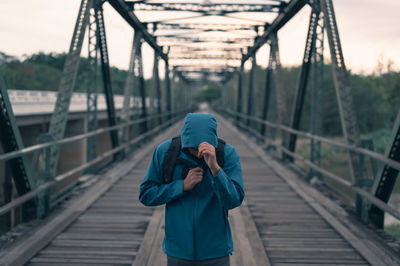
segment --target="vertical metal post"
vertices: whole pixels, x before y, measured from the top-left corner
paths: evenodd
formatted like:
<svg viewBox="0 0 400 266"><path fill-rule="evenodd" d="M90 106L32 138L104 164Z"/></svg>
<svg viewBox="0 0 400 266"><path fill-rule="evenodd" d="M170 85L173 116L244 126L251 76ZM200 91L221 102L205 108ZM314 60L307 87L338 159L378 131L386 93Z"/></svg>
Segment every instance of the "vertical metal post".
<svg viewBox="0 0 400 266"><path fill-rule="evenodd" d="M311 133L315 135L322 136L322 118L323 117L322 110L322 91L324 72L324 31L325 33L323 13L320 13L319 19L317 23L315 44L313 54L313 69L312 73L313 81L311 89ZM311 146L310 161L319 166L320 166L321 162L321 142L313 139L311 139ZM310 168L310 171L308 175L309 180L315 176L321 179L322 177L321 173ZM320 4L317 1L316 4Z"/></svg>
<svg viewBox="0 0 400 266"><path fill-rule="evenodd" d="M137 44L136 51L138 77L139 79L139 89L141 97L141 102L142 102L141 106L142 111L140 117L144 119L147 118L146 96L145 83L143 74L143 70L142 49L142 40L141 38ZM142 129L141 131L142 133L147 131L147 120L146 120L141 124Z"/></svg>
<svg viewBox="0 0 400 266"><path fill-rule="evenodd" d="M169 120L172 119L172 115L171 113L172 109L171 98L171 88L170 79L169 74L170 76L169 65L167 61L165 63L165 77L167 97L166 96L167 105L166 103L167 109L168 114L169 112L168 118Z"/></svg>
<svg viewBox="0 0 400 266"><path fill-rule="evenodd" d="M291 127L294 129L299 129L304 102L311 63L312 51L314 50L316 34L316 28L320 13L319 9L316 9L314 4L311 14L306 42L305 49L301 71L300 76L298 88L296 95L294 107L293 112L292 110ZM295 151L297 136L296 134L290 134L288 148L291 152ZM284 156L291 161L293 161L293 157L289 155Z"/></svg>
<svg viewBox="0 0 400 266"><path fill-rule="evenodd" d="M155 51L154 55L153 74L154 83L155 89L157 96L157 111L159 115L158 121L158 125L162 123L162 116L161 118L162 110L162 103L161 98L162 100L161 90L161 86L159 74L159 57Z"/></svg>
<svg viewBox="0 0 400 266"><path fill-rule="evenodd" d="M264 99L262 117L263 121L267 120L268 116L269 104L271 92L271 85L273 66L273 60L274 60L273 56L274 50L273 52L273 47L274 46L270 45L270 50L268 68L267 66L266 73L265 87L264 94ZM264 136L266 136L266 125L262 123L260 133Z"/></svg>
<svg viewBox="0 0 400 266"><path fill-rule="evenodd" d="M21 136L19 131L8 95L6 86L2 75L0 72L0 142L5 153L16 151L24 148ZM27 160L25 156L21 156L5 162L7 168L9 168L17 190L18 194L22 195L32 190L35 185L35 181ZM36 209L37 208L35 200L30 200L23 205L23 220L26 221L35 217Z"/></svg>
<svg viewBox="0 0 400 266"><path fill-rule="evenodd" d="M3 198L4 202L4 204L11 202L12 198L13 191L12 178L11 168L8 161L6 161L4 165L5 165L5 171L3 187L4 194ZM12 225L12 217L14 214L13 212L9 212L5 214L4 215L6 222L6 229L4 230L8 230Z"/></svg>
<svg viewBox="0 0 400 266"><path fill-rule="evenodd" d="M238 73L238 86L237 103L237 107L236 109L237 113L240 113L242 112L242 93L243 88L242 87L243 83L242 79L243 79L244 66L244 62L242 61L240 66L240 70L236 73ZM237 121L240 121L240 118L239 114L238 114L236 118ZM242 56L243 58L243 53Z"/></svg>
<svg viewBox="0 0 400 266"><path fill-rule="evenodd" d="M108 52L106 38L105 26L104 23L103 10L101 5L96 7L96 17L97 37L97 41L99 45L100 53L103 78L103 83L106 100L109 126L115 126L117 123L116 118L116 114L114 102L114 96L111 84L110 70ZM110 135L113 149L119 146L118 130L111 130ZM119 160L123 155L123 151L113 155L114 160Z"/></svg>
<svg viewBox="0 0 400 266"><path fill-rule="evenodd" d="M378 198L387 203L389 200L398 176L399 171L387 165L383 165L378 171L372 189L372 193ZM385 153L385 156L390 159L395 161L400 162L400 112L399 112L393 127L392 134L387 146ZM371 220L374 224L380 228L384 228L384 212L380 209L373 205L372 205L369 212L369 216Z"/></svg>
<svg viewBox="0 0 400 266"><path fill-rule="evenodd" d="M57 99L51 119L48 134L44 134L55 140L61 140L64 136L70 102L74 87L79 66L81 50L84 37L89 18L90 0L82 0L75 25L75 27L70 46L68 54L66 58L62 75L59 87ZM50 163L50 176L55 176L59 157L59 146L55 146L51 148ZM39 158L39 152L37 152L34 157ZM35 166L38 168L43 168L43 166Z"/></svg>
<svg viewBox="0 0 400 266"><path fill-rule="evenodd" d="M87 131L90 132L98 129L97 108L98 84L97 82L98 66L98 52L96 28L94 1L93 0L89 3L91 4L89 12L90 12L88 31L88 60L90 67L87 76L88 77L87 81ZM87 139L87 153L86 157L87 162L92 161L97 155L97 136L92 136ZM95 168L93 165L91 168L86 170L87 173L91 173L95 172Z"/></svg>
<svg viewBox="0 0 400 266"><path fill-rule="evenodd" d="M250 117L252 114L252 106L254 105L253 101L254 87L254 73L257 65L256 64L256 59L255 52L252 56L252 67L250 72L249 81L249 91L248 96L247 113L248 117L246 123L247 126L251 125L250 124Z"/></svg>
<svg viewBox="0 0 400 266"><path fill-rule="evenodd" d="M332 67L333 72L334 82L339 109L343 133L348 145L360 146L360 136L358 124L353 105L353 101L349 82L348 73L346 69L339 36L332 0L320 0L322 10L324 14L325 25L327 32L328 40L333 68ZM350 171L355 184L358 185L357 175L359 168L358 155L353 152L349 152L350 159L349 162Z"/></svg>

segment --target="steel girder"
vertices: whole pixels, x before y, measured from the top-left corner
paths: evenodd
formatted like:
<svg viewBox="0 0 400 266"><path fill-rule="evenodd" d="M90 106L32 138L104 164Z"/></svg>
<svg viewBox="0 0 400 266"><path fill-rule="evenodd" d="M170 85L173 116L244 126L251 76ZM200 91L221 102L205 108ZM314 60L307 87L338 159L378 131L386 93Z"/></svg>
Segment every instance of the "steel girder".
<svg viewBox="0 0 400 266"><path fill-rule="evenodd" d="M100 52L101 63L104 89L107 108L108 122L110 126L114 126L117 124L113 90L112 89L110 73L109 59L107 45L103 13L103 9L101 5L96 7L95 13L97 32L97 42L99 46ZM110 133L112 148L115 148L119 146L119 138L117 130L111 130ZM123 155L123 151L118 153L114 154L114 160L118 160Z"/></svg>
<svg viewBox="0 0 400 266"><path fill-rule="evenodd" d="M327 32L328 40L333 68L332 67L333 72L334 82L339 109L343 134L348 145L360 146L360 136L358 124L353 105L353 101L349 82L348 73L345 66L336 20L335 14L332 2L332 0L320 0L321 7L324 14L325 25ZM359 185L359 180L357 179L358 173L363 170L359 168L359 158L357 154L353 152L350 152L350 162L349 164L352 177L356 185Z"/></svg>
<svg viewBox="0 0 400 266"><path fill-rule="evenodd" d="M131 116L131 99L134 94L133 94L135 74L134 72L135 68L135 62L137 55L137 51L141 37L141 31L135 31L131 51L130 62L127 76L125 81L124 88L124 96L123 107L121 117L121 123L125 123L129 121ZM124 127L121 131L121 139L120 137L122 143L126 143L129 137L129 127Z"/></svg>
<svg viewBox="0 0 400 266"><path fill-rule="evenodd" d="M165 66L165 75L166 91L167 95L166 99L167 103L166 102L167 111L169 114L169 119L173 118L172 117L171 113L172 111L172 106L171 99L172 101L171 95L171 91L170 74L169 66L168 61L166 61Z"/></svg>
<svg viewBox="0 0 400 266"><path fill-rule="evenodd" d="M195 59L195 60L199 59L203 60L241 60L241 58L239 57L228 57L223 55L219 56L205 55L192 56L190 55L181 54L177 55L171 56L169 58L170 60L175 59L179 59L190 60Z"/></svg>
<svg viewBox="0 0 400 266"><path fill-rule="evenodd" d="M283 114L287 107L285 103L284 97L287 97L283 87L279 86L281 77L281 66L279 52L278 38L277 33L271 35L270 45L270 49L269 62L266 72L266 81L265 86L262 119L267 121L269 114L269 108L272 111L271 120L274 121L277 119L281 124L284 116ZM260 130L262 135L266 136L266 127L263 123ZM276 129L271 129L270 139L274 139L276 134ZM275 110L278 109L278 112Z"/></svg>
<svg viewBox="0 0 400 266"><path fill-rule="evenodd" d="M192 12L201 13L205 15L217 15L221 16L232 13L243 12L279 12L286 3L285 1L277 1L277 4L261 4L229 3L215 3L209 4L188 2L166 3L137 2L132 2L126 1L126 3L133 6L133 10L138 11L187 11Z"/></svg>
<svg viewBox="0 0 400 266"><path fill-rule="evenodd" d="M161 118L162 112L162 100L161 102L162 97L161 92L161 84L159 74L159 57L156 52L155 54L154 52L153 74L154 90L155 90L157 98L157 111L159 116L158 121L159 124L163 123L162 122L162 116Z"/></svg>
<svg viewBox="0 0 400 266"><path fill-rule="evenodd" d="M250 72L249 81L248 99L247 108L247 115L249 116L246 122L246 125L249 126L250 124L250 116L252 113L253 108L251 107L255 104L253 104L254 96L254 78L255 72L254 74L257 65L256 63L256 59L255 55L253 55L252 60L252 67Z"/></svg>
<svg viewBox="0 0 400 266"><path fill-rule="evenodd" d="M88 29L88 60L90 67L88 75L87 94L87 131L90 132L98 129L97 109L98 89L97 76L98 78L98 52L96 26L95 13L95 9L93 4L93 0L91 0L90 15ZM97 136L92 136L87 139L87 162L91 161L96 158L97 154ZM92 167L85 172L93 172L96 170Z"/></svg>
<svg viewBox="0 0 400 266"><path fill-rule="evenodd" d="M89 20L89 16L90 0L82 0L78 14L72 39L67 57L64 65L63 74L60 83L57 99L52 117L51 118L49 129L49 133L45 136L40 137L40 139L46 139L61 140L64 136L70 102L74 87L80 60L80 55L87 24ZM54 176L56 172L59 156L59 146L53 146L50 150L49 166L47 170L50 176ZM40 154L36 153L34 157L38 158ZM39 169L45 168L42 164Z"/></svg>
<svg viewBox="0 0 400 266"><path fill-rule="evenodd" d="M317 24L319 20L320 12L319 8L314 6L311 13L308 31L307 35L304 55L302 65L298 87L296 94L294 108L292 112L292 116L290 126L294 129L299 130L300 124L306 91L311 63L312 55L315 45L316 34ZM295 151L297 136L296 134L290 134L288 148L291 152ZM291 162L293 159L293 157L288 155L287 157Z"/></svg>
<svg viewBox="0 0 400 266"><path fill-rule="evenodd" d="M237 104L236 111L239 113L243 112L242 111L242 105L243 85L243 79L244 65L244 61L242 61L240 67L240 68L237 73L238 73L238 79ZM238 114L235 120L240 121L240 117Z"/></svg>
<svg viewBox="0 0 400 266"><path fill-rule="evenodd" d="M169 30L173 29L186 30L195 30L199 29L208 30L212 29L219 30L223 30L230 31L234 30L243 31L252 31L254 30L256 26L264 26L264 24L246 25L248 24L220 24L212 23L214 24L208 23L210 24L204 23L183 23L179 24L171 23L153 23L157 25L157 29L162 30Z"/></svg>
<svg viewBox="0 0 400 266"><path fill-rule="evenodd" d="M325 30L324 23L324 14L320 13L319 19L317 23L315 44L313 54L313 67L312 76L313 80L311 90L311 123L310 127L312 135L322 136L322 131L323 127L322 122L323 113L322 106L322 95L323 91L322 88L323 84L324 68L324 35ZM311 138L311 146L310 161L319 166L320 166L321 162L321 143ZM320 178L323 176L318 172L311 168L308 176L311 178L315 176ZM318 2L315 3L319 4Z"/></svg>
<svg viewBox="0 0 400 266"><path fill-rule="evenodd" d="M254 44L247 52L242 59L243 62L247 61L253 54L257 52L257 50L269 40L271 35L276 32L281 28L294 16L310 1L307 0L292 0L284 7L274 21L268 26L263 34L257 38Z"/></svg>
<svg viewBox="0 0 400 266"><path fill-rule="evenodd" d="M122 0L108 0L108 1L113 8L124 18L127 23L133 27L135 31L141 31L143 35L143 39L155 50L164 61L168 61L168 59L167 54L164 53L162 49L156 42L155 38L149 33L144 25L139 20L131 11L126 3Z"/></svg>
<svg viewBox="0 0 400 266"><path fill-rule="evenodd" d="M0 74L0 140L3 148L3 152L6 153L20 150L24 148L21 136L19 131L8 95L6 86L1 73ZM6 181L10 179L11 177L7 175L10 173L14 181L16 189L19 195L22 195L32 190L35 186L35 182L28 161L24 155L4 162L7 170L6 177ZM36 209L36 203L34 198L23 205L23 220L25 221L35 217ZM9 181L10 185L6 188L10 188L9 200L11 200L11 196L12 186ZM7 184L5 181L5 187Z"/></svg>
<svg viewBox="0 0 400 266"><path fill-rule="evenodd" d="M141 105L142 112L141 113L141 118L146 118L147 116L146 99L145 80L144 82L143 70L142 49L142 39L139 39L136 49L136 55L135 72L135 76L138 77L139 83L139 90L142 104ZM147 121L143 121L141 125L142 129L142 133L147 131Z"/></svg>
<svg viewBox="0 0 400 266"><path fill-rule="evenodd" d="M399 172L398 170L387 165L383 165L378 171L372 189L372 193L379 199L387 203L389 200L398 176ZM389 141L385 152L385 156L390 159L395 161L400 162L400 112L399 112L395 121L393 128L391 137ZM384 228L384 211L383 211L374 205L372 205L369 211L369 216L371 220L374 224L380 228Z"/></svg>

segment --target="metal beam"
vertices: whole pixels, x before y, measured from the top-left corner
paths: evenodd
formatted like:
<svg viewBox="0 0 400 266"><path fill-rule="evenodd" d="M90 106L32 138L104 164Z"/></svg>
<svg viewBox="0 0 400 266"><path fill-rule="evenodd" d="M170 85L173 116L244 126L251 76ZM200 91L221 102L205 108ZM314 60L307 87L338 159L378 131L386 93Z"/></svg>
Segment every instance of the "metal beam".
<svg viewBox="0 0 400 266"><path fill-rule="evenodd" d="M21 136L19 131L8 95L5 83L2 75L0 72L0 141L2 145L4 153L7 153L20 150L24 148ZM12 176L17 191L20 196L31 191L35 186L33 176L25 155L6 161L5 164ZM31 200L23 205L23 220L26 221L35 217L36 209L36 204L35 200Z"/></svg>
<svg viewBox="0 0 400 266"><path fill-rule="evenodd" d="M99 45L100 52L103 81L104 91L106 100L107 108L108 120L109 126L115 126L117 123L116 118L116 114L114 100L114 96L111 82L109 61L107 45L106 36L102 6L98 6L96 9L96 17L97 37L97 41ZM113 149L119 146L119 138L117 130L111 130L110 135ZM123 154L122 150L121 152L114 154L114 160L119 160Z"/></svg>
<svg viewBox="0 0 400 266"><path fill-rule="evenodd" d="M398 176L399 171L387 165L383 165L379 170L376 176L374 186L373 184L372 192L375 196L377 198L387 203L389 200ZM399 112L395 121L393 128L391 137L389 141L385 152L385 156L390 159L395 161L400 162L400 112ZM370 209L369 216L371 220L374 224L380 228L384 228L384 211L383 211L374 205L372 205Z"/></svg>
<svg viewBox="0 0 400 266"><path fill-rule="evenodd" d="M65 128L67 123L67 118L69 110L70 102L74 87L79 66L81 50L84 37L89 18L90 0L82 0L78 14L68 54L66 58L58 91L57 99L49 126L49 134L43 134L39 137L39 141L47 139L60 140L64 137ZM55 176L57 168L59 156L59 147L53 146L50 150L49 166L47 170L50 176ZM34 157L34 161L38 161L39 153L36 153ZM42 165L40 166L34 166L40 169L46 168Z"/></svg>
<svg viewBox="0 0 400 266"><path fill-rule="evenodd" d="M296 96L290 124L291 128L298 130L300 126L301 119L304 102L308 80L311 63L312 55L315 48L316 30L319 19L320 12L319 9L313 8L312 13L311 11L309 26L307 35L305 48L302 65L298 87L296 94ZM295 151L297 136L296 134L290 134L289 144L288 147L289 151L293 152ZM287 157L291 162L294 158L288 155Z"/></svg>
<svg viewBox="0 0 400 266"><path fill-rule="evenodd" d="M334 10L332 0L320 0L322 10L324 14L325 25L327 34L331 57L334 83L339 110L343 134L347 144L356 146L360 146L360 136L357 118L355 113L348 73L345 64L344 57L342 52L338 29ZM360 185L358 176L362 176L362 169L359 168L359 155L353 152L349 153L350 158L349 163L350 171L353 181L355 181L355 185Z"/></svg>
<svg viewBox="0 0 400 266"><path fill-rule="evenodd" d="M244 65L244 61L242 60L239 71L237 72L238 74L238 85L237 104L236 111L239 113L243 112L242 111L242 99L243 91L242 93L243 87L243 79ZM236 120L239 121L240 121L240 117L238 114Z"/></svg>
<svg viewBox="0 0 400 266"><path fill-rule="evenodd" d="M148 32L146 28L134 14L130 10L128 5L122 0L108 0L108 1L113 8L124 18L127 23L137 31L141 31L143 35L143 39L149 44L162 59L167 63L168 59L167 55L163 52L162 48L158 45L154 37Z"/></svg>
<svg viewBox="0 0 400 266"><path fill-rule="evenodd" d="M87 104L87 131L90 132L95 130L98 128L97 109L98 87L97 76L98 78L98 51L95 14L94 4L94 0L91 0L90 15L88 29L88 62L90 66L88 72ZM97 136L93 136L89 138L88 137L87 142L86 161L89 162L97 157ZM96 171L94 166L84 171L87 173L93 173Z"/></svg>
<svg viewBox="0 0 400 266"><path fill-rule="evenodd" d="M193 3L187 2L171 3L133 2L126 1L131 5L133 5L133 9L136 11L181 11L201 13L208 15L222 15L230 13L245 12L278 12L285 5L284 1L280 2L277 4L267 4L245 3L213 3L209 5L202 3Z"/></svg>
<svg viewBox="0 0 400 266"><path fill-rule="evenodd" d="M248 120L247 118L246 125L249 126L250 124L250 115L252 115L252 106L254 105L253 101L254 85L254 80L255 72L254 74L257 65L256 64L256 59L255 55L253 55L252 60L252 67L250 72L249 81L249 88L248 97L247 110Z"/></svg>
<svg viewBox="0 0 400 266"><path fill-rule="evenodd" d="M277 32L281 28L293 17L310 1L307 0L291 0L287 5L267 29L261 36L257 38L256 42L254 44L243 57L242 60L244 62L248 60L258 49L268 41L272 33Z"/></svg>
<svg viewBox="0 0 400 266"><path fill-rule="evenodd" d="M162 105L161 98L162 100L161 90L161 86L159 74L159 57L155 52L154 55L153 72L153 76L154 88L156 92L157 100L157 110L159 115L160 115L158 119L159 124L163 123L162 122Z"/></svg>

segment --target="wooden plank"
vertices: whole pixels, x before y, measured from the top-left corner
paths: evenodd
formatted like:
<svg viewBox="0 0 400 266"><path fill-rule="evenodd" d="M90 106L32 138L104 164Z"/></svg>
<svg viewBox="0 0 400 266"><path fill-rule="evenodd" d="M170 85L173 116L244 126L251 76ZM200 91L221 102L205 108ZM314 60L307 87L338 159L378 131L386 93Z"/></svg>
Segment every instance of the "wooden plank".
<svg viewBox="0 0 400 266"><path fill-rule="evenodd" d="M245 265L254 266L263 265L267 266L271 265L258 232L255 224L248 209L247 205L245 201L243 201L241 206L230 211L230 217L232 221L232 231L234 242L235 247L231 259L234 265Z"/></svg>
<svg viewBox="0 0 400 266"><path fill-rule="evenodd" d="M162 206L158 206L155 210L145 233L144 237L138 252L135 259L132 264L132 266L141 266L150 265L148 263L151 258L152 249L156 246L158 246L156 242L159 240L158 234L160 234L160 230L162 230L161 225L164 218L164 209Z"/></svg>

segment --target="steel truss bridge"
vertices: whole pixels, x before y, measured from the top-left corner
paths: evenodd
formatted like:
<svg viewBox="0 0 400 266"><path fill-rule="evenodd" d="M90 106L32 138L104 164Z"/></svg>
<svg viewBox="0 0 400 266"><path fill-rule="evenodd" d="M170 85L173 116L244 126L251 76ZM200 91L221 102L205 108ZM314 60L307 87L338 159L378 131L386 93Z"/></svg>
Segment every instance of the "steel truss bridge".
<svg viewBox="0 0 400 266"><path fill-rule="evenodd" d="M400 254L382 242L376 232L364 223L383 229L385 213L400 220L400 212L388 205L400 167L400 111L397 116L385 154L381 155L371 150L371 144L361 140L332 0L205 1L164 1L82 0L80 6L47 133L39 135L36 145L24 147L5 83L0 72L0 136L3 152L0 156L0 162L6 165L5 202L0 208L0 215L9 219L17 213L29 229L12 243L4 244L0 253L0 265L161 265L166 262L160 248L163 231L163 211L159 208L145 208L137 202L137 190L155 146L161 141L177 134L185 114L197 110L192 103L192 88L205 81L219 82L223 88L222 100L212 108L218 119L221 136L237 148L242 159L246 192L245 204L230 213L236 253L231 258L231 265L304 265L315 264L400 265ZM134 34L121 112L117 115L111 79L103 6L106 2L132 27ZM287 93L282 81L278 32L307 5L311 9L300 75L293 107L287 107ZM65 133L84 40L87 32L91 82L86 95L86 133L67 137ZM323 85L324 39L328 42L337 103L345 142L337 142L322 136L322 119L321 104ZM347 152L351 181L324 169L321 161L322 144ZM57 172L61 147L79 141L86 145L86 159L84 163L64 173ZM256 111L254 89L254 74L257 64L255 54L265 44L270 49L261 109ZM346 188L351 196L346 202L355 215L345 210L303 180L327 181L325 187L334 182ZM155 93L150 101L143 73L142 45L145 41L154 51L154 66L151 86ZM307 88L311 88L311 131L303 132L300 128ZM108 125L100 128L98 118L98 95L104 94ZM311 146L310 158L304 158L296 149L297 138L309 139ZM244 84L244 63L252 62L248 86ZM110 148L99 152L98 141L106 135ZM135 89L139 92L140 104L131 101ZM160 79L159 62L164 61L164 80ZM265 14L269 21L256 19L251 14ZM294 161L306 166L307 172L298 168ZM12 198L13 185L19 195ZM71 177L84 176L71 182ZM96 82L100 74L102 85Z"/></svg>

